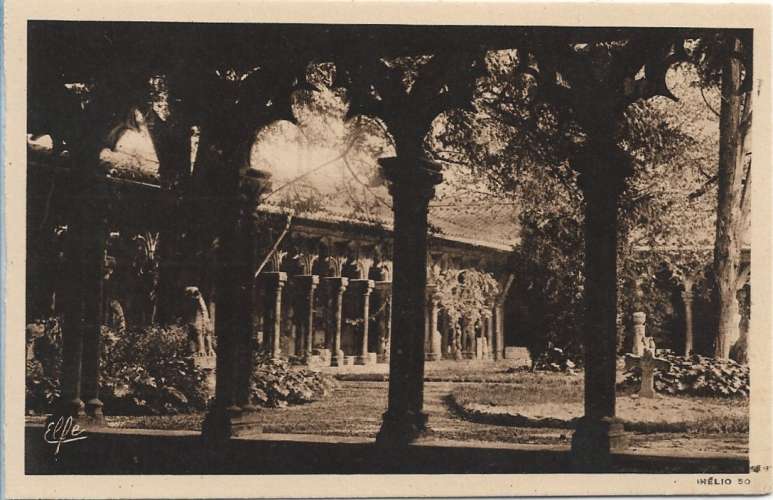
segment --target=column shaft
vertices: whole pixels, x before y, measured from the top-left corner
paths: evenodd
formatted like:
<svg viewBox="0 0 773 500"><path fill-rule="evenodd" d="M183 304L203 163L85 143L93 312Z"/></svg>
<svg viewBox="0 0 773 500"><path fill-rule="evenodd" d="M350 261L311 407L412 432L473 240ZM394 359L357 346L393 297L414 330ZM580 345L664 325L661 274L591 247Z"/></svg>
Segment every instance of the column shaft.
<svg viewBox="0 0 773 500"><path fill-rule="evenodd" d="M107 241L107 187L103 178L93 178L90 198L85 205L87 212L84 216L88 230L83 242L84 248L82 277L84 289L83 351L82 368L81 394L84 401L86 413L98 423L104 423L104 418L102 410L103 404L99 397L99 373L101 334L101 327L103 318L104 280L104 263Z"/></svg>
<svg viewBox="0 0 773 500"><path fill-rule="evenodd" d="M337 277L327 278L331 283L331 292L333 295L333 301L334 317L333 326L334 330L331 335L332 339L331 366L343 366L343 352L341 348L342 316L343 297L348 285L348 278Z"/></svg>
<svg viewBox="0 0 773 500"><path fill-rule="evenodd" d="M352 284L361 288L362 298L362 325L360 329L361 334L360 339L359 353L355 360L356 364L364 365L369 364L368 342L369 326L369 319L370 297L372 291L374 287L374 281L366 279L351 280Z"/></svg>
<svg viewBox="0 0 773 500"><path fill-rule="evenodd" d="M434 195L434 187L441 179L438 167L428 161L412 158L387 158L379 161L391 184L390 191L393 198L394 221L393 262L393 317L394 329L391 341L390 356L389 403L377 440L382 443L398 444L413 441L426 427L426 416L423 411L424 341L424 324L427 276L427 213L429 200Z"/></svg>
<svg viewBox="0 0 773 500"><path fill-rule="evenodd" d="M284 286L287 280L287 275L283 272L263 272L266 290L266 306L265 308L266 316L264 320L264 326L269 328L270 347L271 357L278 360L282 357L281 340L282 304L282 294Z"/></svg>
<svg viewBox="0 0 773 500"><path fill-rule="evenodd" d="M685 291L681 293L685 309L685 348L684 352L685 356L690 356L694 348L693 319L693 293L689 291Z"/></svg>
<svg viewBox="0 0 773 500"><path fill-rule="evenodd" d="M303 337L303 361L308 364L310 362L313 352L314 318L314 309L315 291L319 283L319 276L313 275L297 275L295 279L301 290L301 294L300 298L302 307L299 308L298 313L302 315Z"/></svg>
<svg viewBox="0 0 773 500"><path fill-rule="evenodd" d="M580 185L584 196L585 264L585 322L584 327L585 415L578 423L572 442L572 449L581 464L592 467L607 463L610 451L627 446L622 424L615 416L615 390L617 335L616 321L617 315L617 209L619 195L624 185L625 174L630 168L630 161L626 154L609 143L595 144L574 160L574 168L581 172Z"/></svg>
<svg viewBox="0 0 773 500"><path fill-rule="evenodd" d="M83 310L82 291L83 285L81 273L80 258L82 251L81 243L83 227L79 220L79 209L75 208L74 220L69 221L65 242L65 255L66 263L64 271L67 276L65 280L65 290L58 299L61 303L62 309L62 345L61 394L56 413L65 416L80 416L83 412L83 403L81 399L81 384L83 339L82 320ZM76 198L74 207L81 201Z"/></svg>

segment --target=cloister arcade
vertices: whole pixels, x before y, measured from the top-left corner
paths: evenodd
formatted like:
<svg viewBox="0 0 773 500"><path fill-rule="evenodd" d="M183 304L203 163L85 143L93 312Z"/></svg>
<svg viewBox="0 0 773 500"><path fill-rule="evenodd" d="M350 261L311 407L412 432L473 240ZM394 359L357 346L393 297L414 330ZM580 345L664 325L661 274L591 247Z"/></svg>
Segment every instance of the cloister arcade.
<svg viewBox="0 0 773 500"><path fill-rule="evenodd" d="M426 158L422 144L434 119L447 110L468 106L478 78L485 74L485 51L526 45L549 51L548 35L563 42L614 41L640 35L658 51L680 34L664 29L653 35L645 30L493 27L453 27L170 24L35 22L29 25L28 133L49 134L70 168L67 258L71 265L63 317L64 359L60 414L100 420L101 406L98 390L98 347L102 309L102 284L111 184L99 160L101 150L111 147L130 122L133 110L149 108L152 81L163 77L169 90L169 116L152 124L162 183L157 197L168 211L158 220L163 235L165 222L184 215L177 199L206 200L208 208L188 223L202 231L214 230L219 241L216 282L217 379L215 400L202 431L213 440L234 435L256 423L256 412L247 399L257 289L273 291L275 308L280 309L280 292L290 278L306 288L308 301L328 282L339 298L345 289L360 295L363 316L369 312L368 297L391 287L391 315L377 336L389 338L389 401L377 442L391 445L413 442L428 425L422 411L424 362L439 354L427 331L434 332L436 319L427 265L451 265L455 250L490 260L504 286L510 281L504 250L481 250L460 242L430 240L427 222L428 205L443 177L440 165ZM305 252L295 275L288 278L277 253L260 280L253 279L260 262L257 247L271 241L257 209L272 186L271 173L248 167L249 147L257 131L279 119L293 120L288 103L293 92L308 87L303 71L313 61L333 62L338 85L346 88L351 102L348 114L378 116L393 137L396 155L378 162L388 183L394 214L390 245L361 240L340 250L322 224L310 222L292 236L302 245L328 244L323 253ZM578 426L572 446L582 456L595 456L625 446L625 434L615 415L616 280L615 276L616 200L630 167L630 158L613 144L614 124L623 106L659 90L637 74L643 64L661 63L657 55L650 50L639 64L624 63L579 90L589 140L572 159L586 195L586 254L588 318L585 343L585 417ZM425 68L407 88L396 81L395 68L384 67L381 60L415 55L433 55ZM501 313L484 329L495 357L502 355ZM195 125L201 132L197 157L191 169L190 130ZM385 343L358 348L360 358L371 350L386 357ZM333 352L340 344L340 313L333 331ZM348 280L343 269L344 257L355 264ZM307 354L314 345L313 339L302 344ZM320 265L332 263L324 278Z"/></svg>

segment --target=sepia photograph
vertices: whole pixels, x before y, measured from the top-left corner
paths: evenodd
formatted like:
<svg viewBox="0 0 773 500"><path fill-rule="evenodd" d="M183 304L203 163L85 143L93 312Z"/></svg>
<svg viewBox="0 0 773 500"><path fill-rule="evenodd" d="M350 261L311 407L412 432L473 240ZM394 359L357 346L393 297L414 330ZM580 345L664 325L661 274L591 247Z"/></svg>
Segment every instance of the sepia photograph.
<svg viewBox="0 0 773 500"><path fill-rule="evenodd" d="M245 2L221 16L214 2L168 4L153 14L153 3L112 2L118 10L29 9L13 1L13 29L6 33L6 75L4 241L8 240L4 342L5 419L6 455L15 454L5 487L11 497L178 496L445 496L567 494L769 493L771 488L770 155L770 8L684 5L669 19L653 7L638 18L610 8L608 17L555 17L556 5L540 21L538 7L499 6L426 4L403 19L399 2L382 7L382 18L360 4L337 22L323 1L304 8ZM232 492L215 486L225 474L242 482ZM563 478L558 486L535 486L535 475ZM417 490L395 485L415 476Z"/></svg>

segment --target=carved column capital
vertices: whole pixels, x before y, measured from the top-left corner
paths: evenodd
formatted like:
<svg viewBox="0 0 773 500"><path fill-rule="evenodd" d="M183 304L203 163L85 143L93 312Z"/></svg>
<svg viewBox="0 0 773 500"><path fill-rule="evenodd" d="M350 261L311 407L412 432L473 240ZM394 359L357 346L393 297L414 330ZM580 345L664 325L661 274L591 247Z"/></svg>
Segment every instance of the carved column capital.
<svg viewBox="0 0 773 500"><path fill-rule="evenodd" d="M412 158L390 157L378 159L381 170L388 181L390 194L394 197L408 197L414 202L428 203L434 195L434 187L442 181L441 165L425 158Z"/></svg>
<svg viewBox="0 0 773 500"><path fill-rule="evenodd" d="M295 258L298 262L301 268L303 277L304 276L312 275L314 263L317 261L318 257L317 253L305 252L301 252L297 254L296 253Z"/></svg>
<svg viewBox="0 0 773 500"><path fill-rule="evenodd" d="M341 277L343 272L343 268L347 261L347 257L342 256L338 255L330 255L325 259L332 277Z"/></svg>
<svg viewBox="0 0 773 500"><path fill-rule="evenodd" d="M264 194L271 189L271 174L266 171L253 168L248 168L239 176L239 197L241 206L242 216L249 217L255 217L257 208L261 201Z"/></svg>
<svg viewBox="0 0 773 500"><path fill-rule="evenodd" d="M286 276L286 274L280 271L282 263L288 252L280 250L277 250L271 254L268 263L268 272L282 274Z"/></svg>

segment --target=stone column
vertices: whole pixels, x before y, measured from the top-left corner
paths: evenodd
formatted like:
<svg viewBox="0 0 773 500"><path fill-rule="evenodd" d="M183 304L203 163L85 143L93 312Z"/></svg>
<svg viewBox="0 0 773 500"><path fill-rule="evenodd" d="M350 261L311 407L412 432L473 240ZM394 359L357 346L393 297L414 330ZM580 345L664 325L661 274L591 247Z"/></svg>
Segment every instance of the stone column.
<svg viewBox="0 0 773 500"><path fill-rule="evenodd" d="M392 301L391 282L390 287L386 300L386 305L384 313L385 315L385 326L384 351L383 356L384 362L388 363L390 359L392 323Z"/></svg>
<svg viewBox="0 0 773 500"><path fill-rule="evenodd" d="M235 271L239 284L238 310L234 311L237 316L237 337L236 341L237 365L235 378L236 386L236 402L243 412L253 412L258 409L251 401L251 376L254 369L256 342L255 329L260 311L256 298L258 288L255 273L260 263L258 239L261 235L262 229L257 210L263 196L271 187L270 176L268 172L250 168L241 176L239 185L240 199L239 225L236 241L239 258L235 265Z"/></svg>
<svg viewBox="0 0 773 500"><path fill-rule="evenodd" d="M350 280L352 286L360 288L361 292L362 308L362 318L363 322L360 329L361 333L360 340L359 352L355 360L355 364L361 365L365 365L369 364L368 342L369 326L369 318L370 296L375 285L373 280L365 279Z"/></svg>
<svg viewBox="0 0 773 500"><path fill-rule="evenodd" d="M314 304L315 292L319 283L319 276L315 275L299 275L294 277L300 289L300 296L302 302L302 306L299 311L303 328L302 334L303 334L303 361L306 365L311 361L313 346L314 320Z"/></svg>
<svg viewBox="0 0 773 500"><path fill-rule="evenodd" d="M324 279L329 280L331 293L333 296L333 304L334 320L332 325L334 329L330 337L332 338L331 353L331 366L343 366L344 360L343 361L344 354L341 347L342 317L343 296L348 286L348 278L338 276Z"/></svg>
<svg viewBox="0 0 773 500"><path fill-rule="evenodd" d="M217 441L260 429L255 409L250 400L250 378L253 362L254 343L252 327L253 319L254 275L257 262L257 237L258 225L256 210L262 195L270 187L268 173L249 168L240 176L236 156L221 156L217 154L212 157L213 164L219 166L221 175L212 204L216 214L221 220L217 261L216 291L217 311L215 330L217 334L215 376L215 401L208 412L202 427L202 433L208 440ZM211 152L233 151L223 146L224 150L212 147ZM235 145L228 144L234 150L240 149Z"/></svg>
<svg viewBox="0 0 773 500"><path fill-rule="evenodd" d="M268 336L270 340L270 351L272 359L281 359L283 356L281 347L282 317L282 296L284 287L287 281L287 273L279 271L263 272L263 279L265 284L266 296L264 323L264 328L268 328Z"/></svg>
<svg viewBox="0 0 773 500"><path fill-rule="evenodd" d="M440 316L439 327L441 334L441 360L447 357L449 353L450 336L449 327L449 320L444 310Z"/></svg>
<svg viewBox="0 0 773 500"><path fill-rule="evenodd" d="M441 336L438 330L438 317L439 297L435 291L437 285L428 285L428 302L427 306L428 324L428 338L427 343L428 351L426 357L426 361L436 361L442 358Z"/></svg>
<svg viewBox="0 0 773 500"><path fill-rule="evenodd" d="M376 346L377 362L382 363L388 361L388 336L387 325L390 313L389 308L389 296L391 292L391 282L385 281L376 281L375 286L376 296L378 301L377 306L379 311L376 318L376 335L378 335Z"/></svg>
<svg viewBox="0 0 773 500"><path fill-rule="evenodd" d="M693 344L693 303L694 295L692 291L692 282L688 280L684 280L684 290L681 294L683 300L685 311L685 343L684 356L691 356L694 347Z"/></svg>
<svg viewBox="0 0 773 500"><path fill-rule="evenodd" d="M92 182L91 194L84 204L86 211L84 215L86 231L84 235L83 244L82 279L84 288L83 345L81 396L85 403L85 411L92 424L104 425L103 404L99 397L99 372L101 336L101 328L103 320L103 287L105 275L104 264L106 253L108 231L107 222L108 189L104 175L97 174Z"/></svg>
<svg viewBox="0 0 773 500"><path fill-rule="evenodd" d="M493 359L493 338L494 334L493 323L493 314L489 314L485 319L485 325L486 339L487 343L486 346L485 359Z"/></svg>
<svg viewBox="0 0 773 500"><path fill-rule="evenodd" d="M585 264L585 323L584 327L585 415L578 423L572 441L572 451L579 465L592 468L606 468L610 452L624 448L627 441L622 424L615 414L616 351L617 345L617 228L618 198L624 187L625 178L631 171L630 157L613 143L596 140L572 160L572 167L580 173L579 184L584 196Z"/></svg>
<svg viewBox="0 0 773 500"><path fill-rule="evenodd" d="M81 426L103 423L102 404L98 397L98 381L102 315L104 265L107 230L105 218L107 197L104 174L99 171L98 160L102 144L94 139L97 134L87 134L83 144L73 145L73 163L74 167L70 199L71 209L65 243L65 267L67 287L61 298L63 307L62 322L62 354L61 397L54 411L54 418L73 416ZM89 420L84 419L86 413L84 409L88 410ZM84 406L83 399L89 404Z"/></svg>
<svg viewBox="0 0 773 500"><path fill-rule="evenodd" d="M82 237L83 227L79 218L79 211L78 206L81 201L79 195L74 195L70 201L75 213L72 216L72 220L68 221L68 227L64 242L65 260L63 268L65 276L65 288L61 296L57 298L61 305L62 311L62 356L61 379L61 396L54 411L55 417L64 416L80 417L84 415L84 406L81 396L81 387L83 336L82 322L83 312L81 269L79 265L79 260L82 253Z"/></svg>
<svg viewBox="0 0 773 500"><path fill-rule="evenodd" d="M380 158L379 162L390 185L390 192L393 198L394 221L393 264L393 315L394 331L391 339L388 408L383 417L383 422L376 441L385 444L404 444L412 441L426 429L426 415L423 411L424 341L423 329L425 310L427 271L427 217L429 200L434 196L434 186L442 180L439 166L425 159L407 156L407 157Z"/></svg>
<svg viewBox="0 0 773 500"><path fill-rule="evenodd" d="M646 328L645 324L646 320L646 314L643 312L635 312L633 315L633 327L634 331L633 342L631 353L635 355L640 356L644 354L644 339L646 335Z"/></svg>
<svg viewBox="0 0 773 500"><path fill-rule="evenodd" d="M493 335L493 354L494 360L504 359L505 355L504 322L504 305L511 287L514 281L514 273L508 272L495 303L493 310L493 326L494 330Z"/></svg>

